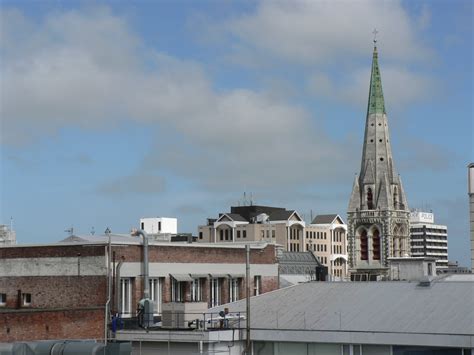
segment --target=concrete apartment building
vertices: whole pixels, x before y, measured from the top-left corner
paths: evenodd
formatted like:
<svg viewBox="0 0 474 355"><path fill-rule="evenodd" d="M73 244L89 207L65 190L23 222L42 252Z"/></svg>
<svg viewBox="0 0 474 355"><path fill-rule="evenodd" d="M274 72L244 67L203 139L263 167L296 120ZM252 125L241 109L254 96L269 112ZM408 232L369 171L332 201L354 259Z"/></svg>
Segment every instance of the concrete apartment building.
<svg viewBox="0 0 474 355"><path fill-rule="evenodd" d="M106 324L111 320L107 315L118 313L124 319L137 317L137 302L143 298L143 263L144 249L140 238L123 235L110 235L110 254L109 249L109 236L72 236L59 243L43 245L0 246L0 342L6 342L42 339L104 339ZM181 307L185 311L196 310L204 312L211 307L245 298L245 244L215 244L163 243L150 240L148 248L150 297L153 301L155 316L159 317L165 309ZM278 288L278 268L275 245L264 243L250 243L251 294L255 296ZM108 289L108 267L110 261L111 284L109 308L110 312L106 312Z"/></svg>
<svg viewBox="0 0 474 355"><path fill-rule="evenodd" d="M411 255L414 257L432 257L436 259L436 264L437 272L439 273L448 268L448 239L447 226L443 225L434 224L434 214L430 212L426 212L415 210L410 213L410 228L411 250Z"/></svg>
<svg viewBox="0 0 474 355"><path fill-rule="evenodd" d="M281 245L284 250L291 252L300 252L311 251L328 270L330 277L334 280L341 280L347 277L347 226L339 215L335 214L316 216L310 224L306 223L297 211L276 207L252 205L248 206L232 206L230 213L220 213L217 219L208 219L208 223L198 227L198 242L209 243L231 243L253 241L261 241Z"/></svg>
<svg viewBox="0 0 474 355"><path fill-rule="evenodd" d="M470 230L471 250L471 269L474 273L474 163L470 163L468 167L468 189L470 217Z"/></svg>

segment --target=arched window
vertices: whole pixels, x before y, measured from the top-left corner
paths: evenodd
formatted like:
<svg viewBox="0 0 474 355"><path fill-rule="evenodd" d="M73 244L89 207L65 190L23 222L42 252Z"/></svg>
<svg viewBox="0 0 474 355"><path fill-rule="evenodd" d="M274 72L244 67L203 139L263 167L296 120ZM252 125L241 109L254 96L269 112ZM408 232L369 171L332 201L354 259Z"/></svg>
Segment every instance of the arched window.
<svg viewBox="0 0 474 355"><path fill-rule="evenodd" d="M367 191L367 204L369 210L373 209L373 200L372 189L369 187Z"/></svg>
<svg viewBox="0 0 474 355"><path fill-rule="evenodd" d="M398 209L398 193L396 185L394 188L393 197L394 208L397 209Z"/></svg>
<svg viewBox="0 0 474 355"><path fill-rule="evenodd" d="M380 260L380 237L378 229L373 231L372 242L373 256L373 260Z"/></svg>
<svg viewBox="0 0 474 355"><path fill-rule="evenodd" d="M368 242L367 231L365 230L363 230L360 235L360 256L361 260L368 260Z"/></svg>

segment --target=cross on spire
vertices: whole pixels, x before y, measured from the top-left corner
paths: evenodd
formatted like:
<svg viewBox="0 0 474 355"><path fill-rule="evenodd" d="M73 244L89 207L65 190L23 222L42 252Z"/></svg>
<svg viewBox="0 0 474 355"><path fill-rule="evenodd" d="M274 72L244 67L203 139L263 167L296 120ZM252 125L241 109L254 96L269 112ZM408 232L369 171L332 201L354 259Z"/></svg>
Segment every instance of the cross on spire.
<svg viewBox="0 0 474 355"><path fill-rule="evenodd" d="M374 45L375 45L377 41L376 37L378 32L376 28L375 27L373 32L372 32L374 35L374 40L373 38Z"/></svg>

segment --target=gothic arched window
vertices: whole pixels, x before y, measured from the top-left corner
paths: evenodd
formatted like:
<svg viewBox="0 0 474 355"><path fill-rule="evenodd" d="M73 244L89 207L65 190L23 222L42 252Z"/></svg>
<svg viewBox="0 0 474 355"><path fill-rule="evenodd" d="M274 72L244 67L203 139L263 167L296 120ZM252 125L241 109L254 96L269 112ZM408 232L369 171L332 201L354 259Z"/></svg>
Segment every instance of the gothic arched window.
<svg viewBox="0 0 474 355"><path fill-rule="evenodd" d="M372 189L369 187L367 191L367 203L368 209L373 209L373 198Z"/></svg>
<svg viewBox="0 0 474 355"><path fill-rule="evenodd" d="M365 230L363 230L360 235L360 256L361 260L368 260L368 242L367 231Z"/></svg>
<svg viewBox="0 0 474 355"><path fill-rule="evenodd" d="M394 188L393 197L394 208L397 209L398 205L398 193L396 185Z"/></svg>
<svg viewBox="0 0 474 355"><path fill-rule="evenodd" d="M379 232L378 230L374 230L372 238L373 257L373 260L380 260L380 237Z"/></svg>

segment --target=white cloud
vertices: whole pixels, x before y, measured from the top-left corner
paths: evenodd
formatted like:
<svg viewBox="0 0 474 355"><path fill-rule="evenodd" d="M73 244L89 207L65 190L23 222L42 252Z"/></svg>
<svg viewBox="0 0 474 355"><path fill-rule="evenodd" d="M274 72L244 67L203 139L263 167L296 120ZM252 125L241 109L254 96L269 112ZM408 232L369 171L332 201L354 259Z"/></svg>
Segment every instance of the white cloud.
<svg viewBox="0 0 474 355"><path fill-rule="evenodd" d="M173 136L181 142L166 146L166 155L157 145L143 164L148 170L165 165L168 170L209 187L278 186L293 183L308 183L319 177L329 179L343 170L353 168L346 152L344 142L333 142L323 130L313 124L313 120L305 109L289 103L269 92L238 88L222 92L216 91L199 64L180 60L145 47L122 20L106 9L90 12L72 11L51 15L38 25L17 14L5 23L6 34L2 41L2 50L8 47L8 54L3 63L2 98L1 114L4 128L3 140L7 143L27 142L52 133L66 126L77 126L91 128L113 126L120 120L131 120L159 125L160 130L156 135ZM129 190L140 193L140 185L150 185L149 176L138 175L122 178L98 189L107 194ZM26 32L34 28L34 34L23 38L21 42L16 41L13 34ZM159 190L161 185L151 187Z"/></svg>
<svg viewBox="0 0 474 355"><path fill-rule="evenodd" d="M387 58L401 61L428 60L432 54L417 34L417 28L427 26L429 19L429 11L424 7L420 18L411 18L404 9L399 1L377 1L373 0L355 1L311 1L263 1L258 4L255 12L235 18L218 27L214 26L212 31L225 31L240 41L233 45L235 58L242 62L245 57L253 56L278 57L298 63L310 64L331 63L335 60L342 61L351 61L353 56L366 57L371 44L373 28L378 28L379 46ZM253 57L250 62L256 62Z"/></svg>

